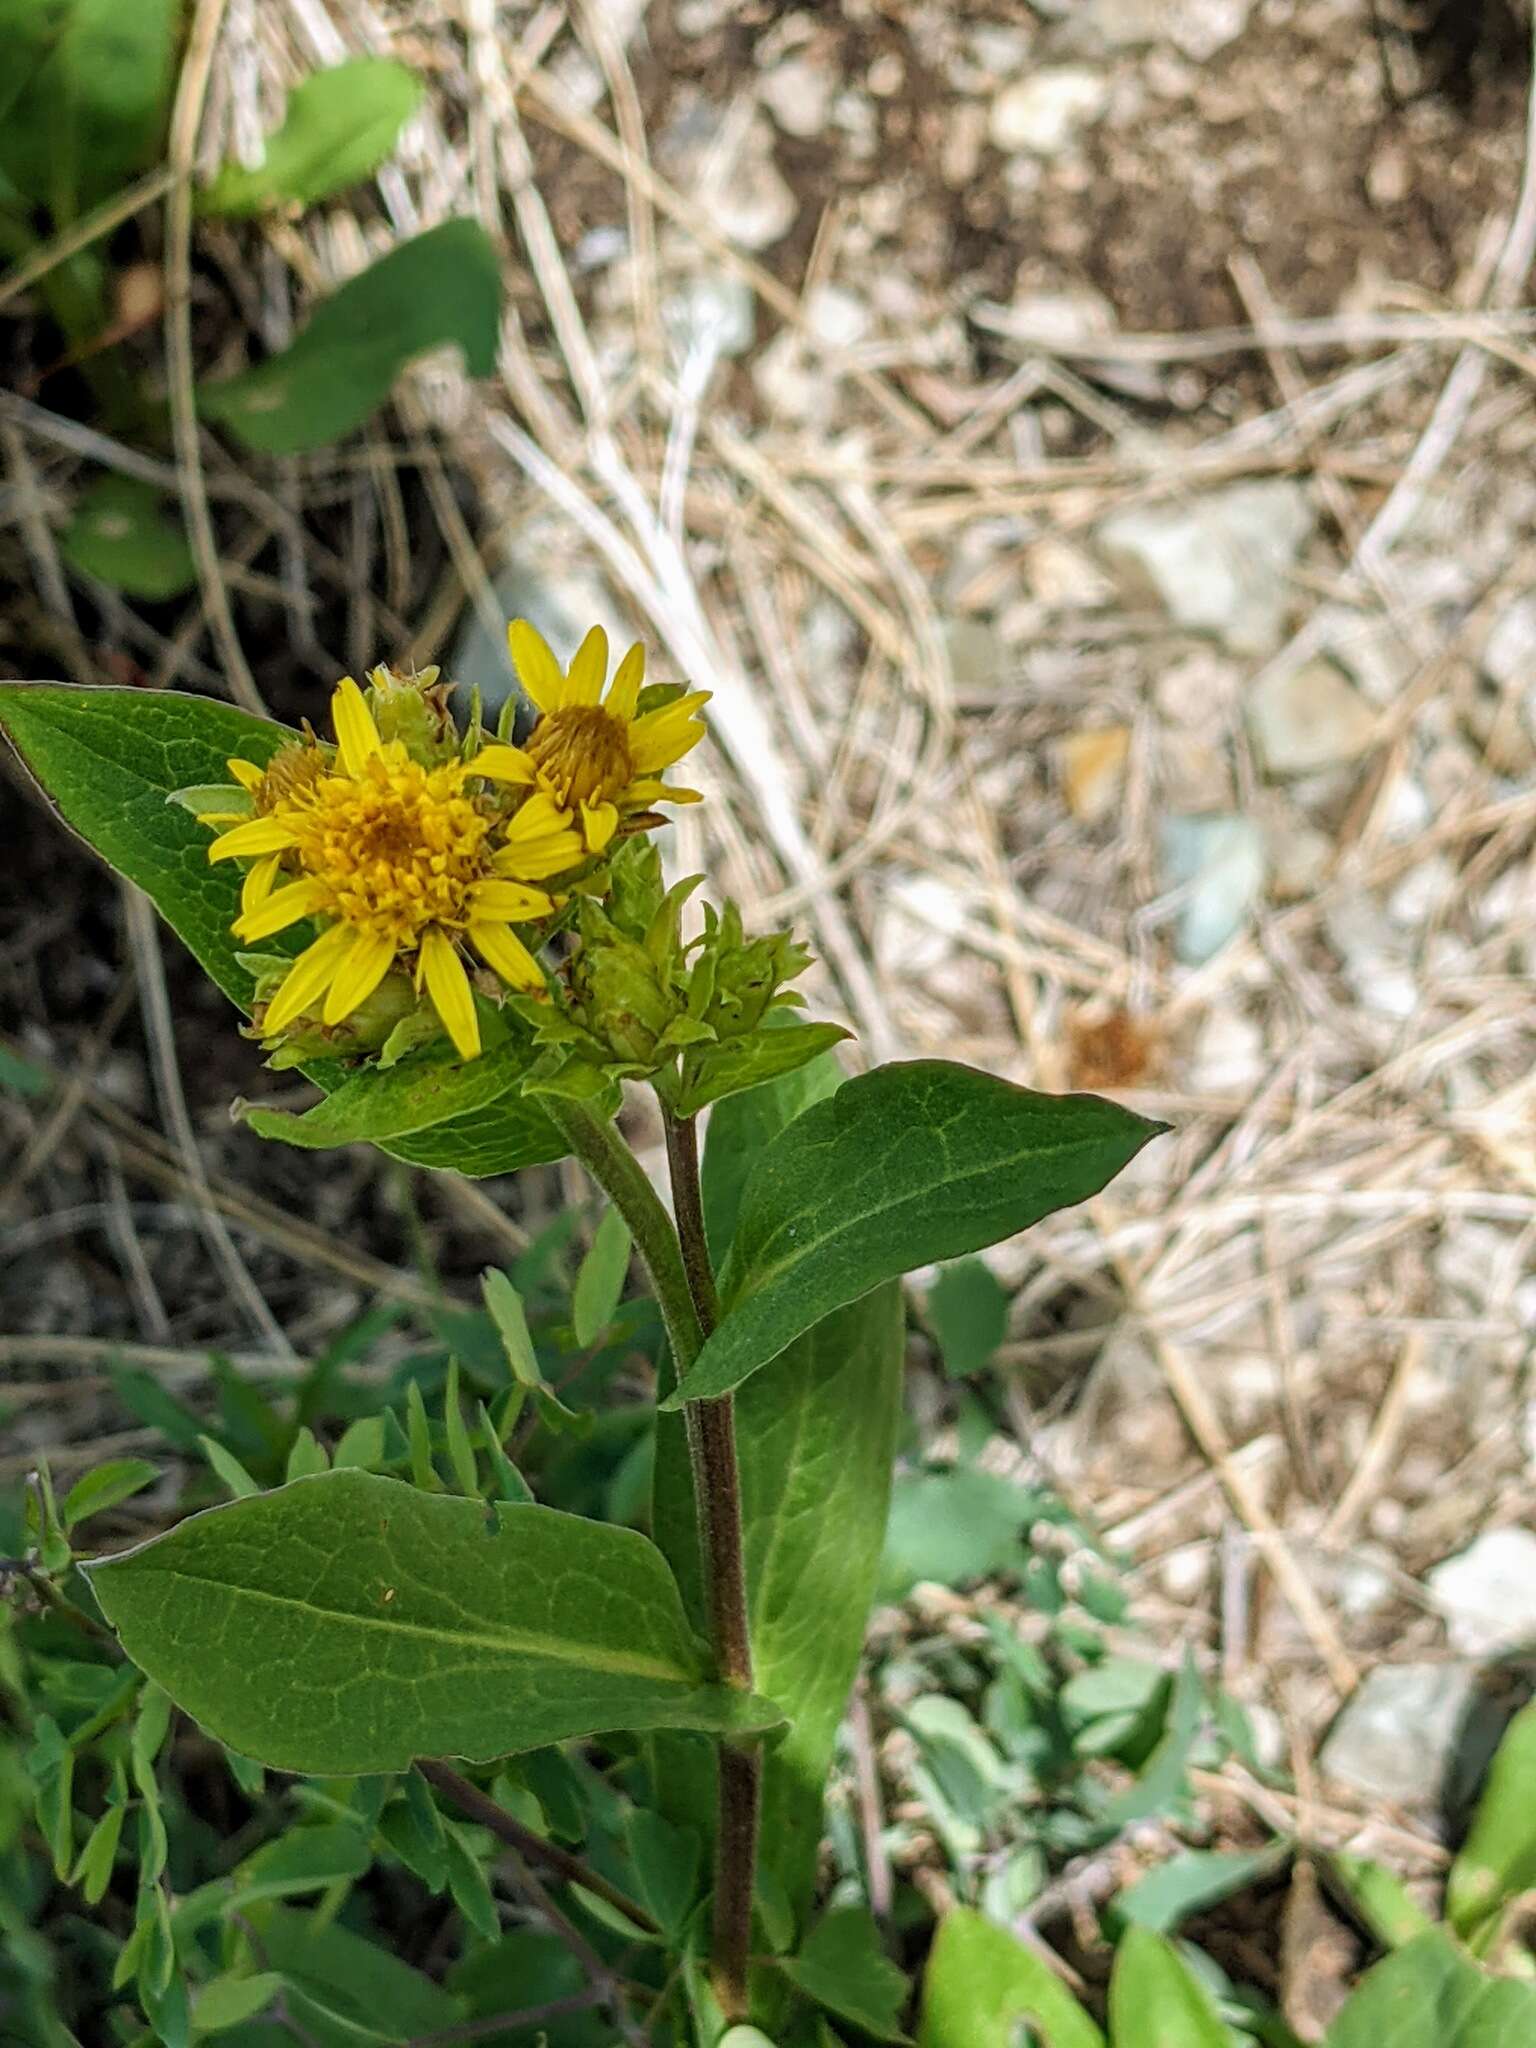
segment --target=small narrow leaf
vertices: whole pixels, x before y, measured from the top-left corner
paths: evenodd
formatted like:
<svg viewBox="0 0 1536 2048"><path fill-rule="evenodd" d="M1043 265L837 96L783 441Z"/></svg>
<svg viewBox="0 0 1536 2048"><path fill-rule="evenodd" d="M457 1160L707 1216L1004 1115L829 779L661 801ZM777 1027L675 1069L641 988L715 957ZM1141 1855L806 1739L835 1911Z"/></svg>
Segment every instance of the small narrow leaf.
<svg viewBox="0 0 1536 2048"><path fill-rule="evenodd" d="M1327 1860L1334 1879L1348 1903L1377 1941L1387 1948L1398 1949L1430 1930L1433 1923L1409 1892L1401 1877L1385 1866L1370 1859L1335 1850Z"/></svg>
<svg viewBox="0 0 1536 2048"><path fill-rule="evenodd" d="M726 1314L668 1405L729 1392L830 1311L914 1267L983 1248L1098 1192L1162 1127L1088 1094L1048 1097L972 1069L937 1060L882 1066L845 1084L834 1096L807 1109L760 1153L743 1190L737 1228L720 1284Z"/></svg>
<svg viewBox="0 0 1536 2048"><path fill-rule="evenodd" d="M219 2033L242 2025L262 2013L282 1989L284 1980L277 1972L264 1971L245 1975L227 1973L211 1980L198 1991L192 2003L192 2023L198 2035Z"/></svg>
<svg viewBox="0 0 1536 2048"><path fill-rule="evenodd" d="M382 1415L363 1416L347 1426L332 1455L332 1464L338 1469L353 1467L373 1471L386 1461L386 1425Z"/></svg>
<svg viewBox="0 0 1536 2048"><path fill-rule="evenodd" d="M481 1278L485 1306L497 1330L515 1384L529 1389L544 1420L557 1427L564 1421L583 1421L550 1387L542 1371L528 1327L522 1299L506 1274L497 1269L487 1269Z"/></svg>
<svg viewBox="0 0 1536 2048"><path fill-rule="evenodd" d="M99 1905L111 1881L127 1809L124 1803L114 1801L104 1811L93 1827L91 1833L70 1874L70 1881L81 1888L86 1904Z"/></svg>
<svg viewBox="0 0 1536 2048"><path fill-rule="evenodd" d="M577 1274L572 1297L573 1328L578 1346L590 1347L610 1327L620 1302L629 1265L630 1233L621 1213L611 1206L605 1210Z"/></svg>
<svg viewBox="0 0 1536 2048"><path fill-rule="evenodd" d="M1468 1942L1515 1897L1536 1890L1536 1706L1525 1706L1511 1721L1496 1752L1467 1837L1453 1865L1447 1885L1446 1910L1450 1927Z"/></svg>
<svg viewBox="0 0 1536 2048"><path fill-rule="evenodd" d="M283 124L266 142L263 162L253 170L237 164L225 164L198 200L201 212L229 217L244 217L285 202L304 205L345 189L373 171L392 150L400 131L419 106L424 88L414 73L388 59L361 57L309 76L290 93Z"/></svg>
<svg viewBox="0 0 1536 2048"><path fill-rule="evenodd" d="M638 1534L540 1507L526 1507L490 1526L482 1503L431 1495L381 1476L346 1470L295 1482L272 1493L192 1516L163 1537L87 1568L97 1598L133 1660L222 1741L275 1768L338 1775L404 1770L416 1755L490 1758L608 1729L763 1727L774 1722L773 1709L706 1684L700 1651L659 1551Z"/></svg>
<svg viewBox="0 0 1536 2048"><path fill-rule="evenodd" d="M679 1946L683 1929L697 1897L702 1866L702 1844L696 1831L671 1825L658 1814L642 1809L631 1814L626 1833L639 1896L665 1935Z"/></svg>
<svg viewBox="0 0 1536 2048"><path fill-rule="evenodd" d="M88 1472L70 1488L62 1503L61 1514L64 1526L70 1528L90 1516L118 1505L159 1478L159 1466L141 1458L110 1461Z"/></svg>
<svg viewBox="0 0 1536 2048"><path fill-rule="evenodd" d="M55 1875L64 1882L73 1861L73 1808L72 1801L74 1754L51 1715L41 1714L36 1717L27 1767L33 1781L37 1824L50 1851Z"/></svg>
<svg viewBox="0 0 1536 2048"><path fill-rule="evenodd" d="M925 1969L919 2048L1015 2048L1020 2039L1029 2040L1031 2027L1055 2048L1104 2048L1103 2034L1047 1963L1005 1930L970 1909L955 1908L942 1921Z"/></svg>
<svg viewBox="0 0 1536 2048"><path fill-rule="evenodd" d="M458 1359L450 1359L444 1394L444 1416L445 1438L450 1463L461 1495L473 1499L480 1498L479 1476L473 1447L464 1421L460 1400Z"/></svg>
<svg viewBox="0 0 1536 2048"><path fill-rule="evenodd" d="M259 1492L259 1487L240 1461L218 1441L206 1435L200 1435L198 1441L211 1468L235 1498L249 1497Z"/></svg>
<svg viewBox="0 0 1536 2048"><path fill-rule="evenodd" d="M329 1469L329 1460L324 1449L307 1426L301 1426L295 1435L286 1462L286 1479L290 1480L322 1474Z"/></svg>
<svg viewBox="0 0 1536 2048"><path fill-rule="evenodd" d="M477 1404L477 1416L481 1431L481 1439L490 1456L496 1476L496 1498L502 1502L518 1505L532 1504L535 1498L526 1481L518 1471L503 1446L500 1434L484 1404Z"/></svg>
<svg viewBox="0 0 1536 2048"><path fill-rule="evenodd" d="M407 1388L407 1433L413 1485L420 1491L433 1493L442 1492L442 1483L433 1460L431 1430L419 1384L413 1378Z"/></svg>
<svg viewBox="0 0 1536 2048"><path fill-rule="evenodd" d="M321 303L293 344L242 375L199 388L199 410L227 428L248 447L264 453L291 454L335 442L363 423L387 398L399 372L416 357L450 342L463 350L470 377L487 377L494 371L500 312L500 267L493 247L480 223L466 218L447 221L400 245Z"/></svg>

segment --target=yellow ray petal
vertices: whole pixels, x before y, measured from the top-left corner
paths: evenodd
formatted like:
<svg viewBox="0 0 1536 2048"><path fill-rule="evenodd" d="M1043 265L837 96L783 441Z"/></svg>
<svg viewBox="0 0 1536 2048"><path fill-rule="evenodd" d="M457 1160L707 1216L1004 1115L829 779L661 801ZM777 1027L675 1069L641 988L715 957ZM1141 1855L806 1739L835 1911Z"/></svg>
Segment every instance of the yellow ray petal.
<svg viewBox="0 0 1536 2048"><path fill-rule="evenodd" d="M520 748L504 743L492 743L482 748L467 765L469 772L494 781L516 785L532 784L536 779L536 769L530 756Z"/></svg>
<svg viewBox="0 0 1536 2048"><path fill-rule="evenodd" d="M226 765L233 779L248 791L254 792L264 780L264 771L254 764L239 758L232 758L227 761Z"/></svg>
<svg viewBox="0 0 1536 2048"><path fill-rule="evenodd" d="M509 623L508 640L511 657L523 690L540 712L548 714L560 708L566 700L566 679L558 661L544 638L532 624L523 618Z"/></svg>
<svg viewBox="0 0 1536 2048"><path fill-rule="evenodd" d="M337 924L322 934L297 959L268 1005L262 1028L265 1038L277 1034L316 1002L330 983L353 936L350 928Z"/></svg>
<svg viewBox="0 0 1536 2048"><path fill-rule="evenodd" d="M434 926L423 935L419 951L420 973L437 1013L462 1060L476 1057L482 1047L471 987L463 964L451 941Z"/></svg>
<svg viewBox="0 0 1536 2048"><path fill-rule="evenodd" d="M593 626L584 638L571 662L566 678L565 703L575 705L596 705L599 701L607 674L608 646L606 633L601 626Z"/></svg>
<svg viewBox="0 0 1536 2048"><path fill-rule="evenodd" d="M281 863L281 854L271 854L258 859L247 872L242 885L241 900L241 916L254 912L270 895Z"/></svg>
<svg viewBox="0 0 1536 2048"><path fill-rule="evenodd" d="M393 963L397 950L394 940L366 932L358 932L342 960L325 999L322 1017L326 1026L339 1023L366 1002Z"/></svg>
<svg viewBox="0 0 1536 2048"><path fill-rule="evenodd" d="M568 814L544 791L529 797L506 828L506 842L494 857L493 865L503 874L529 880L540 880L577 864L583 856L583 843Z"/></svg>
<svg viewBox="0 0 1536 2048"><path fill-rule="evenodd" d="M276 818L257 818L245 821L224 833L209 846L208 857L210 863L233 858L243 858L269 854L287 849L295 844L295 836L290 826Z"/></svg>
<svg viewBox="0 0 1536 2048"><path fill-rule="evenodd" d="M706 729L695 714L700 706L709 700L709 692L693 692L638 719L630 729L629 744L632 763L639 774L648 774L673 764L704 737Z"/></svg>
<svg viewBox="0 0 1536 2048"><path fill-rule="evenodd" d="M313 878L303 878L271 893L251 912L242 914L233 928L235 936L249 944L285 929L321 908L328 894L325 884Z"/></svg>
<svg viewBox="0 0 1536 2048"><path fill-rule="evenodd" d="M465 907L472 922L493 919L505 922L521 922L547 915L554 909L550 897L541 890L526 887L514 880L487 880L474 885L468 893Z"/></svg>
<svg viewBox="0 0 1536 2048"><path fill-rule="evenodd" d="M628 650L620 662L604 706L613 716L627 723L634 718L639 693L643 683L645 666L645 651L642 643L636 642Z"/></svg>
<svg viewBox="0 0 1536 2048"><path fill-rule="evenodd" d="M343 765L349 775L356 776L362 773L369 757L381 751L381 742L375 721L361 690L353 678L345 677L338 684L332 698L332 721Z"/></svg>
<svg viewBox="0 0 1536 2048"><path fill-rule="evenodd" d="M654 778L641 778L631 783L625 793L627 802L645 806L662 801L677 803L695 803L703 800L700 792L684 787L670 785Z"/></svg>
<svg viewBox="0 0 1536 2048"><path fill-rule="evenodd" d="M594 805L582 804L581 809L582 828L588 851L599 853L608 845L617 827L619 816L616 806L610 802Z"/></svg>
<svg viewBox="0 0 1536 2048"><path fill-rule="evenodd" d="M532 954L505 925L486 922L474 922L468 926L468 937L493 970L511 986L531 990L542 990L545 985L544 977Z"/></svg>

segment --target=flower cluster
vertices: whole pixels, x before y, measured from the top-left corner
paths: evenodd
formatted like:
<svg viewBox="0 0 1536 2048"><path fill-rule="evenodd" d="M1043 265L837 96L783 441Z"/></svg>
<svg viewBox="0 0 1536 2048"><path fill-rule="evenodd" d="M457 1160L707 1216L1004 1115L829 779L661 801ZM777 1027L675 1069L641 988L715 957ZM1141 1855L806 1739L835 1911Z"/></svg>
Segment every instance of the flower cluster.
<svg viewBox="0 0 1536 2048"><path fill-rule="evenodd" d="M434 669L409 678L376 668L366 689L345 677L332 696L333 746L307 730L264 763L230 760L231 785L180 792L206 826L219 828L208 859L246 863L235 936L249 947L310 919L318 933L302 951L258 982L260 1034L268 1044L317 1027L343 1051L380 1045L426 1007L466 1060L482 1049L472 974L483 968L512 990L542 996L547 982L535 954L571 885L602 892L601 863L612 845L658 822L657 801L696 801L698 794L658 779L702 738L705 692L643 687L644 650L632 646L607 684L608 642L600 627L590 631L566 670L533 627L519 620L508 629L514 664L538 715L523 746L484 733L476 717L460 736Z"/></svg>

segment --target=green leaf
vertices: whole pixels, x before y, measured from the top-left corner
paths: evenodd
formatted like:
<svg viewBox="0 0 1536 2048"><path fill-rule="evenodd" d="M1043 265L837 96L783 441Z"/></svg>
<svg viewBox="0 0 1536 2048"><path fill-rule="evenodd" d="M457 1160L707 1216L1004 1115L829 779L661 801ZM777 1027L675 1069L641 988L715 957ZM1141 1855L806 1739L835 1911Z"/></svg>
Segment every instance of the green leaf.
<svg viewBox="0 0 1536 2048"><path fill-rule="evenodd" d="M342 1822L291 1829L286 1835L262 1845L231 1872L234 1889L233 1909L242 1912L252 1899L292 1897L324 1890L334 1884L356 1880L366 1872L373 1861L369 1842L359 1827Z"/></svg>
<svg viewBox="0 0 1536 2048"><path fill-rule="evenodd" d="M831 1756L862 1646L885 1523L899 1410L904 1333L900 1289L893 1284L877 1289L809 1330L737 1393L735 1415L754 1660L760 1687L784 1709L792 1726L763 1756L761 1853L764 1876L778 1886L797 1925L813 1898ZM812 1065L720 1102L711 1114L701 1172L706 1228L717 1258L728 1239L751 1156L806 1107L841 1085L837 1061L826 1056ZM695 1612L701 1612L691 1474L681 1418L658 1417L652 1525ZM708 1824L713 1804L712 1761L701 1746L675 1742L663 1770L670 1817Z"/></svg>
<svg viewBox="0 0 1536 2048"><path fill-rule="evenodd" d="M1048 1965L1007 1931L969 1909L955 1908L942 1919L924 1974L919 2048L1016 2048L1026 2021L1043 2031L1050 2048L1104 2048L1103 2034Z"/></svg>
<svg viewBox="0 0 1536 2048"><path fill-rule="evenodd" d="M1493 1760L1466 1840L1452 1867L1446 1893L1446 1915L1452 1929L1471 1944L1512 1898L1536 1889L1536 1703L1523 1708L1510 1722Z"/></svg>
<svg viewBox="0 0 1536 2048"><path fill-rule="evenodd" d="M271 1970L244 1975L227 1973L213 1979L199 1989L192 2002L192 2023L197 2034L213 2034L241 2025L262 2013L284 1987L283 1976Z"/></svg>
<svg viewBox="0 0 1536 2048"><path fill-rule="evenodd" d="M477 1417L481 1432L481 1439L491 1459L495 1475L495 1497L500 1501L514 1505L532 1504L535 1498L527 1483L509 1457L503 1445L501 1434L483 1402L477 1402Z"/></svg>
<svg viewBox="0 0 1536 2048"><path fill-rule="evenodd" d="M111 1881L127 1809L124 1803L115 1801L104 1810L96 1823L70 1874L70 1883L81 1887L84 1899L90 1905L100 1904Z"/></svg>
<svg viewBox="0 0 1536 2048"><path fill-rule="evenodd" d="M270 1767L322 1775L401 1771L419 1754L486 1759L607 1729L766 1727L776 1718L762 1700L741 1701L706 1683L701 1651L660 1553L641 1535L536 1506L491 1521L481 1503L424 1494L401 1482L352 1470L322 1475L191 1517L160 1538L86 1568L99 1603L133 1660L218 1738Z"/></svg>
<svg viewBox="0 0 1536 2048"><path fill-rule="evenodd" d="M461 1061L450 1047L438 1046L419 1052L386 1069L371 1067L342 1082L326 1099L300 1114L245 1107L242 1118L257 1135L307 1149L327 1149L359 1142L387 1143L496 1106L498 1127L506 1143L518 1129L523 1139L515 1148L519 1167L561 1158L567 1146L544 1110L516 1092L530 1055L522 1038L489 1048L472 1061ZM515 1170L500 1164L497 1171Z"/></svg>
<svg viewBox="0 0 1536 2048"><path fill-rule="evenodd" d="M218 1441L206 1435L199 1435L198 1442L210 1466L235 1499L251 1497L259 1492L260 1488L241 1462Z"/></svg>
<svg viewBox="0 0 1536 2048"><path fill-rule="evenodd" d="M631 1241L628 1227L619 1211L611 1206L604 1211L576 1277L572 1300L572 1322L577 1344L584 1349L594 1344L611 1325L619 1305L628 1271Z"/></svg>
<svg viewBox="0 0 1536 2048"><path fill-rule="evenodd" d="M905 2039L898 2022L909 1992L905 1974L884 1955L874 1918L864 1907L844 1907L829 1912L814 1927L796 1957L777 1959L777 1966L804 1995L837 2016L850 2021L878 2040L897 2042Z"/></svg>
<svg viewBox="0 0 1536 2048"><path fill-rule="evenodd" d="M61 1515L65 1527L69 1528L92 1515L116 1506L158 1479L160 1467L144 1459L123 1459L110 1461L86 1473L70 1489L62 1502Z"/></svg>
<svg viewBox="0 0 1536 2048"><path fill-rule="evenodd" d="M181 14L180 0L64 0L42 6L38 0L0 0L0 45L6 52L4 91L11 101L0 124L0 173L32 201L47 207L60 227L111 194L154 160L159 148L169 103Z"/></svg>
<svg viewBox="0 0 1536 2048"><path fill-rule="evenodd" d="M1109 2010L1111 2036L1117 2045L1132 2044L1132 2048L1233 2048L1233 2040L1209 1993L1167 1940L1144 1927L1132 1926L1118 1943L1110 1985Z"/></svg>
<svg viewBox="0 0 1536 2048"><path fill-rule="evenodd" d="M39 1714L34 1722L32 1743L27 1762L33 1784L37 1825L49 1849L55 1875L64 1882L74 1861L72 1804L74 1753L53 1718L46 1714Z"/></svg>
<svg viewBox="0 0 1536 2048"><path fill-rule="evenodd" d="M198 389L200 411L228 428L245 446L263 453L290 454L326 445L350 433L385 402L400 371L417 356L451 342L463 350L470 377L488 377L495 368L501 295L499 262L489 238L477 221L452 219L400 245L321 303L290 347L245 373Z"/></svg>
<svg viewBox="0 0 1536 2048"><path fill-rule="evenodd" d="M708 1105L799 1070L822 1056L851 1035L838 1024L786 1021L734 1039L699 1045L685 1054L682 1066L683 1080L676 1097L675 1114L692 1116Z"/></svg>
<svg viewBox="0 0 1536 2048"><path fill-rule="evenodd" d="M225 780L228 757L244 757L262 766L293 734L287 729L212 700L168 692L23 683L0 685L0 725L64 819L109 865L142 888L213 981L247 1014L253 999L253 977L228 929L238 913L241 879L233 863L208 863L209 833L171 799L181 789ZM485 1107L447 1115L443 1123L378 1142L389 1155L426 1167L483 1176L508 1172L560 1153L543 1150L547 1127L534 1107L508 1094ZM352 1086L336 1065L311 1075L340 1092ZM370 1071L367 1086L392 1088L391 1071ZM264 943L272 950L286 949L285 935Z"/></svg>
<svg viewBox="0 0 1536 2048"><path fill-rule="evenodd" d="M1373 1967L1338 2016L1327 2037L1327 2048L1525 2048L1536 2039L1536 1986L1492 1976L1461 1952L1443 1931L1433 1929Z"/></svg>
<svg viewBox="0 0 1536 2048"><path fill-rule="evenodd" d="M1246 1853L1184 1850L1163 1861L1114 1899L1111 1911L1114 1920L1143 1926L1160 1933L1172 1932L1184 1919L1244 1889L1273 1872L1290 1852L1284 1844Z"/></svg>
<svg viewBox="0 0 1536 2048"><path fill-rule="evenodd" d="M1332 1876L1348 1903L1369 1931L1384 1947L1398 1949L1431 1929L1432 1923L1396 1873L1375 1861L1334 1850L1327 1859Z"/></svg>
<svg viewBox="0 0 1536 2048"><path fill-rule="evenodd" d="M982 1259L972 1256L943 1267L928 1292L925 1310L937 1341L947 1378L960 1379L985 1370L1006 1335L1010 1297Z"/></svg>
<svg viewBox="0 0 1536 2048"><path fill-rule="evenodd" d="M462 1496L473 1499L480 1498L479 1475L473 1446L464 1422L460 1398L458 1360L450 1358L444 1395L444 1433L448 1454L459 1492Z"/></svg>
<svg viewBox="0 0 1536 2048"><path fill-rule="evenodd" d="M1168 1811L1184 1797L1188 1788L1187 1767L1204 1712L1203 1689L1191 1654L1187 1649L1171 1695L1164 1733L1133 1784L1107 1802L1099 1815L1100 1826L1114 1833L1139 1820Z"/></svg>
<svg viewBox="0 0 1536 2048"><path fill-rule="evenodd" d="M545 1379L527 1324L522 1299L508 1276L498 1269L487 1269L482 1276L482 1290L486 1308L499 1335L514 1383L527 1389L534 1395L539 1411L549 1425L558 1427L562 1421L580 1419L554 1391Z"/></svg>
<svg viewBox="0 0 1536 2048"><path fill-rule="evenodd" d="M154 602L174 598L196 583L196 566L182 526L164 496L152 486L134 478L111 476L100 478L80 498L73 517L59 539L60 552L73 567L126 594Z"/></svg>
<svg viewBox="0 0 1536 2048"><path fill-rule="evenodd" d="M675 1827L656 1813L641 1808L630 1815L626 1831L628 1848L637 1883L639 1900L648 1908L661 1930L676 1945L680 1945L682 1932L698 1895L703 1848L695 1830Z"/></svg>
<svg viewBox="0 0 1536 2048"><path fill-rule="evenodd" d="M301 1426L295 1434L286 1459L285 1478L290 1481L323 1473L329 1469L329 1460L324 1449L307 1426Z"/></svg>
<svg viewBox="0 0 1536 2048"><path fill-rule="evenodd" d="M286 202L304 205L345 189L371 173L390 153L404 124L416 111L424 94L421 80L403 66L386 59L362 57L311 75L290 92L282 126L267 139L263 163L252 170L234 163L223 166L199 199L200 212L240 218Z"/></svg>
<svg viewBox="0 0 1536 2048"><path fill-rule="evenodd" d="M1028 1091L976 1070L936 1060L877 1067L805 1111L758 1156L743 1191L737 1228L721 1278L724 1318L670 1402L718 1395L735 1388L825 1314L914 1267L982 1248L1100 1190L1161 1127L1109 1102L1087 1095L1052 1097Z"/></svg>
<svg viewBox="0 0 1536 2048"><path fill-rule="evenodd" d="M500 1917L484 1869L470 1847L466 1831L460 1824L445 1822L445 1842L448 1886L455 1903L470 1926L486 1940L496 1940L501 1932Z"/></svg>
<svg viewBox="0 0 1536 2048"><path fill-rule="evenodd" d="M330 2048L333 2043L405 2042L419 2035L433 2035L451 2028L464 2016L461 2002L378 1944L318 1917L273 1904L257 1903L246 1916L261 1962L285 1980L285 2002L299 2025Z"/></svg>
<svg viewBox="0 0 1536 2048"><path fill-rule="evenodd" d="M920 1581L954 1586L969 1580L1019 1572L1024 1564L1024 1532L1038 1507L1038 1496L999 1475L962 1466L950 1470L900 1474L896 1479L880 1574L881 1597L897 1601Z"/></svg>
<svg viewBox="0 0 1536 2048"><path fill-rule="evenodd" d="M332 1455L332 1465L338 1469L353 1467L366 1470L375 1470L386 1461L386 1425L383 1415L369 1415L357 1419L346 1428Z"/></svg>

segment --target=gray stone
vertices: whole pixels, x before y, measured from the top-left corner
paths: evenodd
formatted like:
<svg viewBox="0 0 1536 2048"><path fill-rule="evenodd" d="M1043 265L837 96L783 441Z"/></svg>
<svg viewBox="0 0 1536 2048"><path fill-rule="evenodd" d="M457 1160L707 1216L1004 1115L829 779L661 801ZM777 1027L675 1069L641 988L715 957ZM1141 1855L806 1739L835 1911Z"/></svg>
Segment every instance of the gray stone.
<svg viewBox="0 0 1536 2048"><path fill-rule="evenodd" d="M1248 701L1248 722L1264 771L1276 778L1307 774L1356 759L1370 748L1377 728L1377 716L1331 661L1316 658L1288 672L1273 671L1259 682Z"/></svg>
<svg viewBox="0 0 1536 2048"><path fill-rule="evenodd" d="M1321 1751L1320 1763L1326 1775L1371 1797L1407 1806L1458 1807L1464 1803L1496 1747L1510 1710L1486 1690L1478 1665L1469 1662L1381 1665L1369 1672L1336 1719Z"/></svg>
<svg viewBox="0 0 1536 2048"><path fill-rule="evenodd" d="M692 276L664 301L662 310L665 323L680 353L686 355L696 348L709 348L721 356L739 356L751 347L755 338L755 295L745 281L723 270Z"/></svg>
<svg viewBox="0 0 1536 2048"><path fill-rule="evenodd" d="M1272 479L1235 485L1184 504L1172 502L1130 507L1102 522L1097 538L1102 553L1134 596L1157 598L1177 623L1189 631L1213 634L1235 653L1264 656L1279 647L1291 598L1289 573L1315 525L1315 513L1303 487L1287 479Z"/></svg>
<svg viewBox="0 0 1536 2048"><path fill-rule="evenodd" d="M1536 590L1515 599L1500 611L1491 627L1483 650L1482 665L1489 678L1502 687L1536 686Z"/></svg>
<svg viewBox="0 0 1536 2048"><path fill-rule="evenodd" d="M1133 48L1160 41L1170 42L1191 59L1204 62L1239 37L1247 26L1254 0L1082 0L1078 11L1070 17L1079 31L1112 49Z"/></svg>
<svg viewBox="0 0 1536 2048"><path fill-rule="evenodd" d="M1467 1656L1491 1656L1536 1645L1536 1535L1524 1528L1512 1526L1484 1531L1467 1549L1435 1566L1424 1577L1444 1618L1451 1646Z"/></svg>
<svg viewBox="0 0 1536 2048"><path fill-rule="evenodd" d="M1194 966L1203 963L1229 942L1242 927L1262 894L1267 869L1264 833L1253 821L1240 815L1218 814L1169 818L1164 826L1163 851L1169 882L1187 892L1175 938L1178 958Z"/></svg>

